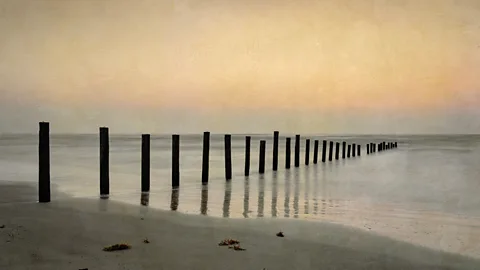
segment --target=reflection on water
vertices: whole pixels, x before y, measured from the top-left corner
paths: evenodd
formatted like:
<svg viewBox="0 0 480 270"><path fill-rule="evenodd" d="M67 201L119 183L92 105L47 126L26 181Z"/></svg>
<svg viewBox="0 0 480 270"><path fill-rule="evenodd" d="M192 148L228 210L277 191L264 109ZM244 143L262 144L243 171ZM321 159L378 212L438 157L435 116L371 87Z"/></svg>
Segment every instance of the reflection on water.
<svg viewBox="0 0 480 270"><path fill-rule="evenodd" d="M299 214L299 184L300 178L299 171L300 170L296 169L294 171L294 199L293 203L294 213L294 218L298 218Z"/></svg>
<svg viewBox="0 0 480 270"><path fill-rule="evenodd" d="M248 218L249 210L249 189L250 191L249 183L249 179L250 178L246 177L244 183L244 198L243 217Z"/></svg>
<svg viewBox="0 0 480 270"><path fill-rule="evenodd" d="M208 186L206 185L202 185L201 190L201 194L200 213L203 215L207 215L208 209Z"/></svg>
<svg viewBox="0 0 480 270"><path fill-rule="evenodd" d="M277 217L277 205L278 187L278 180L277 173L275 172L273 172L272 179L272 191L271 210L271 216L273 217Z"/></svg>
<svg viewBox="0 0 480 270"><path fill-rule="evenodd" d="M224 202L223 205L223 217L229 217L230 215L230 206L232 189L231 186L231 181L226 181L225 184Z"/></svg>
<svg viewBox="0 0 480 270"><path fill-rule="evenodd" d="M257 217L263 217L264 215L264 205L265 187L265 179L263 174L259 176L258 187L259 191L258 192L258 206Z"/></svg>
<svg viewBox="0 0 480 270"><path fill-rule="evenodd" d="M285 191L284 210L284 217L288 218L289 216L290 218L290 206L289 208L290 200L290 184L291 170L287 170L285 174Z"/></svg>
<svg viewBox="0 0 480 270"><path fill-rule="evenodd" d="M179 203L179 188L173 188L171 194L171 201L170 208L172 211L176 211L178 209Z"/></svg>
<svg viewBox="0 0 480 270"><path fill-rule="evenodd" d="M149 192L142 192L141 195L140 201L141 205L146 206L150 205L149 204Z"/></svg>

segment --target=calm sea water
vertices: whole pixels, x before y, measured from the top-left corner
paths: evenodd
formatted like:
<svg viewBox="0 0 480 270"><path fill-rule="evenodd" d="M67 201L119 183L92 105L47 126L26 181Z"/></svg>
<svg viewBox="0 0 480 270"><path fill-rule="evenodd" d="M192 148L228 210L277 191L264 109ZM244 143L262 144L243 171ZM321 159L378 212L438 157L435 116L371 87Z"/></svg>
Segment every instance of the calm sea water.
<svg viewBox="0 0 480 270"><path fill-rule="evenodd" d="M272 135L252 135L251 174L247 179L243 176L245 135L232 135L233 180L225 182L223 135L212 135L210 155L210 181L208 186L201 186L202 144L202 135L181 135L181 188L175 191L171 187L171 136L152 136L151 147L151 191L148 197L141 198L140 183L141 136L123 135L110 135L110 185L111 199L134 204L147 203L149 207L220 217L239 218L290 218L326 221L355 227L418 244L480 258L480 136L304 136L302 140L300 168L293 168L285 171L285 136L280 136L279 171L272 173ZM99 139L97 135L51 135L51 182L55 187L52 200L62 200L68 196L98 198L99 186ZM0 135L0 182L27 182L36 183L38 178L37 155L38 139L36 135ZM317 164L312 163L313 153L310 154L310 166L304 166L305 138L311 139L311 151L313 151L313 139L362 144L362 156L349 159ZM366 156L365 143L397 140L398 148ZM266 174L258 175L258 164L259 142L262 138L267 140ZM4 199L0 198L0 203L9 203ZM24 200L36 200L32 197Z"/></svg>

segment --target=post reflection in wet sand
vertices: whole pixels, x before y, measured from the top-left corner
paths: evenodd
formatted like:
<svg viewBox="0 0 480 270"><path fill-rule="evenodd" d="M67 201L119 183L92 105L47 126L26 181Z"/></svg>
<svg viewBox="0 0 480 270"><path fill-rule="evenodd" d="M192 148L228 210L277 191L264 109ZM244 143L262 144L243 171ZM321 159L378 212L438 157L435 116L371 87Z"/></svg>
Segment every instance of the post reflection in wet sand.
<svg viewBox="0 0 480 270"><path fill-rule="evenodd" d="M208 186L206 185L202 185L201 196L201 202L200 213L203 215L207 215L208 209Z"/></svg>
<svg viewBox="0 0 480 270"><path fill-rule="evenodd" d="M249 178L247 177L245 177L244 184L244 205L243 216L246 218L248 218L249 208Z"/></svg>
<svg viewBox="0 0 480 270"><path fill-rule="evenodd" d="M259 175L258 188L258 206L257 217L263 217L264 215L264 202L265 184L265 180L264 175Z"/></svg>
<svg viewBox="0 0 480 270"><path fill-rule="evenodd" d="M309 198L310 180L310 175L311 171L310 167L307 167L305 170L305 186L304 191L305 189L304 198L304 214L308 215L309 213Z"/></svg>
<svg viewBox="0 0 480 270"><path fill-rule="evenodd" d="M271 209L271 213L272 217L277 217L277 205L278 187L278 179L277 172L273 172L272 179L272 198Z"/></svg>
<svg viewBox="0 0 480 270"><path fill-rule="evenodd" d="M321 191L322 189L321 203L322 201L321 211L321 215L325 215L326 213L326 199L325 201L326 195L326 180L327 182L326 175L326 167L323 163L322 168L322 175L321 180L322 186Z"/></svg>
<svg viewBox="0 0 480 270"><path fill-rule="evenodd" d="M314 215L318 215L318 178L318 166L314 166L313 172L314 174L313 180L314 182L314 188L313 203L314 207L313 208L313 213Z"/></svg>
<svg viewBox="0 0 480 270"><path fill-rule="evenodd" d="M231 194L232 190L231 189L231 183L232 182L228 181L226 182L225 183L225 190L223 208L223 217L229 217L230 215L230 210Z"/></svg>
<svg viewBox="0 0 480 270"><path fill-rule="evenodd" d="M295 168L294 175L294 200L293 204L294 212L294 218L298 218L299 212L299 189L300 173L299 169Z"/></svg>
<svg viewBox="0 0 480 270"><path fill-rule="evenodd" d="M173 190L172 188L171 199L171 203L170 207L172 211L176 211L178 209L179 201L179 188L174 188Z"/></svg>
<svg viewBox="0 0 480 270"><path fill-rule="evenodd" d="M284 211L284 217L290 217L290 210L289 206L290 200L290 192L291 170L286 170L285 175L285 192Z"/></svg>
<svg viewBox="0 0 480 270"><path fill-rule="evenodd" d="M150 205L149 204L149 193L147 192L142 192L141 194L140 201L141 205L146 206Z"/></svg>

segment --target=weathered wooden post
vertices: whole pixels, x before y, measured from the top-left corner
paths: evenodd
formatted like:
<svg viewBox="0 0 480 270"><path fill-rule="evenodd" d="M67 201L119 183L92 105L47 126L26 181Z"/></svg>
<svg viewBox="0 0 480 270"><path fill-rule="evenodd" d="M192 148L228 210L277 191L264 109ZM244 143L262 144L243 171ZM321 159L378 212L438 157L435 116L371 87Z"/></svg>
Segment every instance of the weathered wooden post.
<svg viewBox="0 0 480 270"><path fill-rule="evenodd" d="M348 144L347 154L347 158L350 158L351 152L351 144Z"/></svg>
<svg viewBox="0 0 480 270"><path fill-rule="evenodd" d="M356 157L356 145L354 142L352 145L352 157Z"/></svg>
<svg viewBox="0 0 480 270"><path fill-rule="evenodd" d="M277 171L278 165L278 151L279 135L279 131L274 131L273 149L273 167L273 171Z"/></svg>
<svg viewBox="0 0 480 270"><path fill-rule="evenodd" d="M316 140L314 142L314 152L313 163L316 164L317 164L318 160L318 150L319 142L320 141Z"/></svg>
<svg viewBox="0 0 480 270"><path fill-rule="evenodd" d="M209 176L209 156L210 136L210 132L204 132L203 139L203 147L202 166L202 184L208 184Z"/></svg>
<svg viewBox="0 0 480 270"><path fill-rule="evenodd" d="M38 198L40 203L51 202L50 180L50 151L49 128L49 122L40 122L39 125L39 149L38 147L39 161Z"/></svg>
<svg viewBox="0 0 480 270"><path fill-rule="evenodd" d="M260 143L259 164L259 173L262 174L265 172L265 156L266 142L265 140L261 140Z"/></svg>
<svg viewBox="0 0 480 270"><path fill-rule="evenodd" d="M290 169L291 163L291 139L292 138L288 137L286 139L286 148L285 163L285 167L286 169Z"/></svg>
<svg viewBox="0 0 480 270"><path fill-rule="evenodd" d="M346 155L346 143L344 140L342 143L342 159L345 159Z"/></svg>
<svg viewBox="0 0 480 270"><path fill-rule="evenodd" d="M361 156L361 145L359 145L361 144L357 145L357 152L358 156Z"/></svg>
<svg viewBox="0 0 480 270"><path fill-rule="evenodd" d="M224 143L225 163L225 176L226 180L231 180L232 178L232 171L231 152L231 136L230 134L226 134L224 137Z"/></svg>
<svg viewBox="0 0 480 270"><path fill-rule="evenodd" d="M100 127L100 196L109 196L109 132L107 127Z"/></svg>
<svg viewBox="0 0 480 270"><path fill-rule="evenodd" d="M332 161L333 157L333 148L334 146L333 141L330 141L329 144L329 161Z"/></svg>
<svg viewBox="0 0 480 270"><path fill-rule="evenodd" d="M245 139L245 165L244 172L245 176L249 176L250 168L250 150L251 140L251 136L246 136Z"/></svg>
<svg viewBox="0 0 480 270"><path fill-rule="evenodd" d="M300 161L300 135L296 135L295 138L295 157L294 163L295 167L299 167Z"/></svg>
<svg viewBox="0 0 480 270"><path fill-rule="evenodd" d="M322 162L325 163L326 159L327 142L326 140L325 140L323 140L322 145Z"/></svg>
<svg viewBox="0 0 480 270"><path fill-rule="evenodd" d="M335 153L335 160L339 160L339 159L340 143L338 142L336 142Z"/></svg>
<svg viewBox="0 0 480 270"><path fill-rule="evenodd" d="M366 144L366 147L367 155L371 154L370 153L370 144Z"/></svg>
<svg viewBox="0 0 480 270"><path fill-rule="evenodd" d="M176 134L172 135L172 187L179 187L180 185L180 135Z"/></svg>
<svg viewBox="0 0 480 270"><path fill-rule="evenodd" d="M308 167L309 163L309 157L310 143L310 139L306 139L306 144L305 148L306 146L305 153L305 165L307 165Z"/></svg>
<svg viewBox="0 0 480 270"><path fill-rule="evenodd" d="M150 190L150 134L142 134L141 153L141 191L144 192L149 192Z"/></svg>

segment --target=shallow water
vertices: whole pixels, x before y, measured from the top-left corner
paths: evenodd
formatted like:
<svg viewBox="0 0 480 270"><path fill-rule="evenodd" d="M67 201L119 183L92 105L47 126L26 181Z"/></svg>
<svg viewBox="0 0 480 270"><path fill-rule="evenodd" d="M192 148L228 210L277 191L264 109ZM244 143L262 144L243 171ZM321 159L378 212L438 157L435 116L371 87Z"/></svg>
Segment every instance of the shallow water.
<svg viewBox="0 0 480 270"><path fill-rule="evenodd" d="M208 186L201 186L202 144L202 135L181 135L181 187L177 190L171 189L171 136L152 136L151 147L151 193L140 197L140 136L122 135L110 135L110 185L111 199L134 204L145 203L150 207L211 216L235 218L291 218L326 221L352 226L417 244L480 258L480 166L480 136L338 136L334 137L310 136L302 138L301 168L293 168L289 170L284 170L285 156L285 136L280 136L279 172L272 172L272 135L252 135L251 174L248 178L243 177L244 163L244 135L232 135L233 180L226 183L224 178L223 135L212 135L210 155L210 181ZM51 135L51 181L55 187L52 200L60 200L66 196L98 198L99 184L99 151L97 135ZM0 135L0 181L37 183L37 154L38 140L36 135ZM314 139L362 144L362 156L349 159L317 164L312 163L314 153L310 153L310 166L304 166L305 138L311 139L311 152ZM398 148L366 156L365 143L383 141L399 141ZM259 139L267 139L266 174L258 175ZM5 199L0 198L0 203L7 203Z"/></svg>

